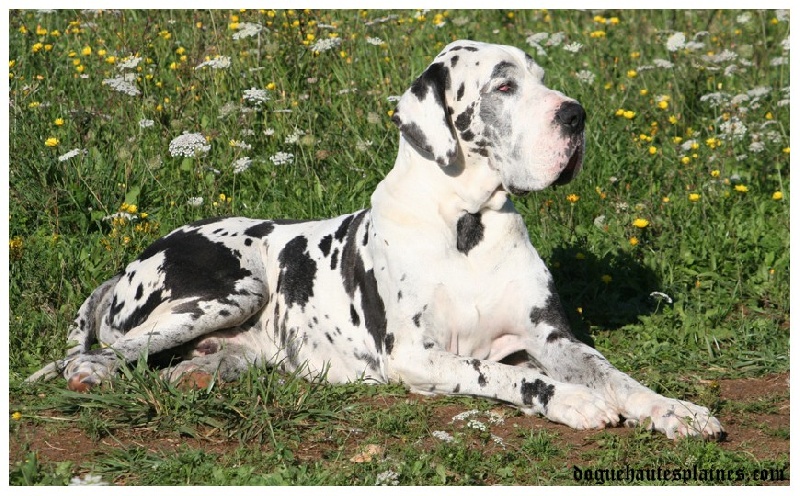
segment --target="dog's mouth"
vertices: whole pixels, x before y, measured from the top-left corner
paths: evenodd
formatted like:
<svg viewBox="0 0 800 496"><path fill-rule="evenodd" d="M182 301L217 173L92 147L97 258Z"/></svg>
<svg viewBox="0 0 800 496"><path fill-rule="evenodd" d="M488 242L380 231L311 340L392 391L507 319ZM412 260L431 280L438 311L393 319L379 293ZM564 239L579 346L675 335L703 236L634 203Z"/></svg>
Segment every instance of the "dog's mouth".
<svg viewBox="0 0 800 496"><path fill-rule="evenodd" d="M582 139L577 145L573 151L566 166L559 175L557 179L553 182L553 186L558 186L567 184L577 175L581 168L584 149L584 144Z"/></svg>

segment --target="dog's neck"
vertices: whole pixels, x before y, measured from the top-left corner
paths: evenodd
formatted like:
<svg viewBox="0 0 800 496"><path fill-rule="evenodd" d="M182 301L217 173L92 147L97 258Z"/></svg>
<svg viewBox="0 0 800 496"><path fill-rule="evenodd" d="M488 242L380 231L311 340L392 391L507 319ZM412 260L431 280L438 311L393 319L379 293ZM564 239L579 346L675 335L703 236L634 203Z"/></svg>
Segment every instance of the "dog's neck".
<svg viewBox="0 0 800 496"><path fill-rule="evenodd" d="M456 221L466 212L477 213L487 210L501 210L508 200L508 194L502 187L499 172L490 168L487 158L479 157L481 162L472 161L468 166L460 154L455 163L444 168L412 146L401 135L399 144L398 157L394 167L379 185L372 197L373 210L381 210L390 206L393 211L409 210L409 215L431 218L440 217L448 224Z"/></svg>

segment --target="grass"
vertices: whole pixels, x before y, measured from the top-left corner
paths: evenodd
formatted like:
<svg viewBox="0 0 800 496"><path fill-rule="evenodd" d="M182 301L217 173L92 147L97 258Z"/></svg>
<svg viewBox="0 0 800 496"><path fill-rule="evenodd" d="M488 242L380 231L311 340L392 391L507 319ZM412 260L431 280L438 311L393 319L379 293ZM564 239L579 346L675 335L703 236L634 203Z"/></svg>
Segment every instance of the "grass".
<svg viewBox="0 0 800 496"><path fill-rule="evenodd" d="M490 410L493 404L466 398L408 399L401 387L317 386L256 368L240 382L189 393L175 389L142 366L132 365L120 379L89 395L65 392L63 380L27 388L20 381L48 360L63 356L66 328L90 290L119 270L157 237L184 223L204 217L230 214L270 218L322 218L368 206L370 193L393 164L398 134L390 120L393 102L445 44L460 37L525 47L546 70L546 84L582 101L588 112L586 168L574 183L516 199L534 244L551 268L575 329L620 367L660 392L716 403L716 392L691 381L760 376L789 369L789 80L787 19L776 11L611 11L598 14L573 11L297 11L11 11L9 19L9 194L9 375L12 442L23 443L21 422L50 431L75 425L97 439L168 434L199 442L172 450L118 449L81 462L47 463L30 452L11 463L11 484L64 484L77 474L100 474L104 480L132 484L539 484L576 482L568 462L586 468L635 461L640 466L724 463L751 470L783 465L782 454L764 462L698 440L672 444L643 432L627 437L601 432L584 460L571 460L558 434L506 428L506 450L498 449L491 432L445 422L455 443L440 442L430 434L442 428L443 411ZM184 132L201 134L211 149L197 159L170 154L170 143ZM352 455L371 443L386 450L371 463L351 463ZM109 80L130 74L135 96L116 90ZM774 408L771 403L731 404L731 412ZM215 439L237 444L220 455L208 449ZM324 40L338 40L332 49L311 48ZM249 37L247 23L257 23L265 29Z"/></svg>

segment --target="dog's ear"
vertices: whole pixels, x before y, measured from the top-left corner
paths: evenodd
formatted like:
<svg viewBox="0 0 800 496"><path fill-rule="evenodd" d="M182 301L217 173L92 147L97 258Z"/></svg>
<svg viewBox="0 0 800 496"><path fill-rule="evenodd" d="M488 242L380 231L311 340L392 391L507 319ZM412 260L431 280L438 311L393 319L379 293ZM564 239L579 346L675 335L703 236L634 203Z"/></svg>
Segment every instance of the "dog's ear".
<svg viewBox="0 0 800 496"><path fill-rule="evenodd" d="M446 167L454 161L457 155L457 140L444 94L450 83L449 69L442 63L433 63L425 70L402 96L392 117L393 122L397 125L404 138L423 154L427 154L441 166Z"/></svg>

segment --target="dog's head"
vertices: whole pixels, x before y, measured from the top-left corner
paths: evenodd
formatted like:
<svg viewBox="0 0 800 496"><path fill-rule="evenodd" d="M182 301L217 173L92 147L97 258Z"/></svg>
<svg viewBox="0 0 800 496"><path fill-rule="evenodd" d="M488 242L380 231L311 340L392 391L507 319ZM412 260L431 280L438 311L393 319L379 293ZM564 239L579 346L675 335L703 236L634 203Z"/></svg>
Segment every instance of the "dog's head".
<svg viewBox="0 0 800 496"><path fill-rule="evenodd" d="M577 101L545 86L543 82L544 71L524 52L514 47L462 40L448 44L402 96L393 117L403 136L419 153L445 167L468 167L478 164L486 164L498 173L504 190L517 194L543 189L552 184L566 184L580 171L584 150L585 111Z"/></svg>

